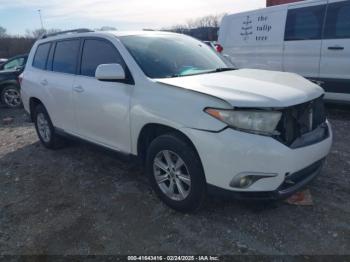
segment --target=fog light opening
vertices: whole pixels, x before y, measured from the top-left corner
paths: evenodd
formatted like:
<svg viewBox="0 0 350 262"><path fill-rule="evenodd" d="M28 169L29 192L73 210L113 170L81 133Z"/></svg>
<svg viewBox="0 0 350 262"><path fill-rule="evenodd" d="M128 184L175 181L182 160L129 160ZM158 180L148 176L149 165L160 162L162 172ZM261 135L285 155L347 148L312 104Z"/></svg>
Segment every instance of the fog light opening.
<svg viewBox="0 0 350 262"><path fill-rule="evenodd" d="M249 187L257 181L261 179L273 177L277 176L277 174L257 173L240 173L234 177L230 183L230 185L231 187L244 189Z"/></svg>
<svg viewBox="0 0 350 262"><path fill-rule="evenodd" d="M242 188L246 188L250 186L253 182L253 179L249 176L243 176L245 177L241 177L239 181L239 187Z"/></svg>

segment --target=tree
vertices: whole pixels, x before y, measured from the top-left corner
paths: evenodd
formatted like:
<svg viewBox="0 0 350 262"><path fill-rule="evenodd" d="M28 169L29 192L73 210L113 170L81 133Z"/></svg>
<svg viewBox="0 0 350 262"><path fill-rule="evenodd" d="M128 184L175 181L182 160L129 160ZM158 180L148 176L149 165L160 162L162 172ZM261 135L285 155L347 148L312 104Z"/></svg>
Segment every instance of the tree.
<svg viewBox="0 0 350 262"><path fill-rule="evenodd" d="M194 20L189 20L187 23L187 27L191 28L195 28L214 27L219 27L222 19L225 14L218 14L216 15L210 15L201 17Z"/></svg>
<svg viewBox="0 0 350 262"><path fill-rule="evenodd" d="M220 26L221 21L225 14L218 14L216 15L210 15L201 17L196 19L188 20L186 24L181 24L175 25L169 28L162 29L162 30L191 35L192 36L202 40L207 40L212 41L217 40L217 33Z"/></svg>
<svg viewBox="0 0 350 262"><path fill-rule="evenodd" d="M191 29L202 28L206 28L210 27L217 28L219 27L222 19L226 14L224 12L223 14L211 15L205 16L195 19L188 20L187 23L183 24L178 24L171 27L162 29L162 30L178 32L187 32L191 30Z"/></svg>
<svg viewBox="0 0 350 262"><path fill-rule="evenodd" d="M56 33L62 31L59 29L39 29L31 30L33 31L27 29L26 32L26 37L29 38L33 38L37 39L44 35L45 34L49 34Z"/></svg>
<svg viewBox="0 0 350 262"><path fill-rule="evenodd" d="M2 38L7 36L6 32L7 30L3 27L0 26L0 38Z"/></svg>

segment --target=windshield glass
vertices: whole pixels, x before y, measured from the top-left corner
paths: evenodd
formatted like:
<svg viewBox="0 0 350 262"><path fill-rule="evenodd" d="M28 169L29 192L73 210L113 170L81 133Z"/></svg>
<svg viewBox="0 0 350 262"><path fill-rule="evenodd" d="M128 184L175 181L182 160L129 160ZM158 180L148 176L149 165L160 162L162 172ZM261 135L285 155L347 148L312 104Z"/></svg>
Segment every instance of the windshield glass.
<svg viewBox="0 0 350 262"><path fill-rule="evenodd" d="M134 58L145 74L151 78L165 78L199 74L215 71L217 69L228 68L224 61L209 47L205 44L191 37L179 35L174 35L160 34L158 35L148 35L126 36L120 37L122 42Z"/></svg>

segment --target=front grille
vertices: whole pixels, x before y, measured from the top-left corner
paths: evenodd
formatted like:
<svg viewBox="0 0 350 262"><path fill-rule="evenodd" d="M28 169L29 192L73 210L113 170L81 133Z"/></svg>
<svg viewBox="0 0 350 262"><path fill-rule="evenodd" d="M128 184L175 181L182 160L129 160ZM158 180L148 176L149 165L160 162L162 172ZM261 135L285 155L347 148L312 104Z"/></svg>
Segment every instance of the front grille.
<svg viewBox="0 0 350 262"><path fill-rule="evenodd" d="M282 110L282 117L277 127L277 130L280 134L275 138L277 139L286 145L291 146L296 140L304 135L311 132L319 127L324 124L326 120L323 96L322 96L314 100L301 104L286 108Z"/></svg>

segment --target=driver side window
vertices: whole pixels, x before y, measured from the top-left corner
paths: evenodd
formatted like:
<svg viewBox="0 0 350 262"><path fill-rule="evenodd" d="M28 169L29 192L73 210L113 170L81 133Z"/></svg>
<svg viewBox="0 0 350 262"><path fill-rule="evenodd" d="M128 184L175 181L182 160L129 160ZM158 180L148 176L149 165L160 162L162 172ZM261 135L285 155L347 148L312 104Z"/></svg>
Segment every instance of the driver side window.
<svg viewBox="0 0 350 262"><path fill-rule="evenodd" d="M101 64L106 64L115 63L119 64L123 66L125 71L124 64L120 54L114 46L106 41L102 40L94 39L88 39L84 41L81 65L81 70L80 74L86 76L94 77L97 66Z"/></svg>

